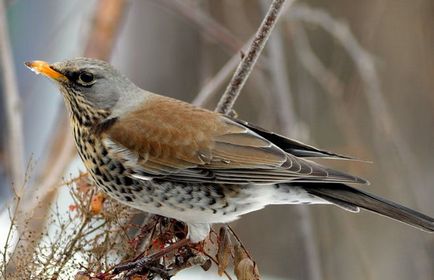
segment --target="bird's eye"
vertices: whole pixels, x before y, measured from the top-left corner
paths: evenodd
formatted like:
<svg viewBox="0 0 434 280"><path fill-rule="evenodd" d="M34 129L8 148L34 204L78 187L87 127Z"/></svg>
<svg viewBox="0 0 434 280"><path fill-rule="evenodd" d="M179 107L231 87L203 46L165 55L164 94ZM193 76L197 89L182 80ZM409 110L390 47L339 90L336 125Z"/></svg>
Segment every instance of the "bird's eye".
<svg viewBox="0 0 434 280"><path fill-rule="evenodd" d="M93 84L94 80L94 76L93 74L89 72L84 71L79 74L77 82L83 85L87 86Z"/></svg>

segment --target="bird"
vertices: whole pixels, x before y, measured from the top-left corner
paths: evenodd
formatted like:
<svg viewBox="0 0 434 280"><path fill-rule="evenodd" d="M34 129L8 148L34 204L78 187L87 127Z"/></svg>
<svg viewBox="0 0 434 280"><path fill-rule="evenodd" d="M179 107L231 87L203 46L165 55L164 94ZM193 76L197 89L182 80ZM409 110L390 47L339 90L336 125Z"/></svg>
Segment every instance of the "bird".
<svg viewBox="0 0 434 280"><path fill-rule="evenodd" d="M345 156L319 149L267 130L242 120L192 105L188 103L141 89L107 62L95 59L80 57L50 64L43 61L31 61L24 64L36 73L45 75L57 84L64 99L69 116L78 153L96 185L114 199L134 208L184 222L188 227L187 239L193 243L206 240L212 224L228 223L247 213L259 210L269 205L286 204L331 204L355 213L365 209L432 233L434 229L434 218L354 187L349 184L367 185L367 180L318 164L314 159L352 159Z"/></svg>

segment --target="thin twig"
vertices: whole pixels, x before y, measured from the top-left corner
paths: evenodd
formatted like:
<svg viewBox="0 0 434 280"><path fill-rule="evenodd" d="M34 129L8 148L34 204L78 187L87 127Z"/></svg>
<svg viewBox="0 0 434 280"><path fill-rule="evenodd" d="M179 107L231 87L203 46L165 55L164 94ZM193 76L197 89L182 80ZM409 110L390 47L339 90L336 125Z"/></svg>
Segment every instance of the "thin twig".
<svg viewBox="0 0 434 280"><path fill-rule="evenodd" d="M301 24L297 24L295 29L294 36L294 44L296 53L301 62L304 67L317 81L334 100L339 100L343 98L344 92L344 86L337 76L324 65L321 61L315 54L310 44L305 31Z"/></svg>
<svg viewBox="0 0 434 280"><path fill-rule="evenodd" d="M276 31L270 36L268 52L267 51L270 63L269 67L271 84L270 85L270 91L275 102L276 108L276 114L279 125L285 135L296 138L300 138L298 126L300 122L297 117L291 90L288 70L286 66L286 60L282 36L280 30L276 27Z"/></svg>
<svg viewBox="0 0 434 280"><path fill-rule="evenodd" d="M271 79L272 84L270 85L272 93L276 96L277 114L277 119L282 131L285 135L299 139L303 139L301 132L302 122L297 118L293 97L291 91L288 70L285 63L286 59L285 54L282 34L278 29L270 36L269 47L269 52ZM317 280L322 279L322 272L320 254L318 250L316 237L314 233L312 217L310 209L306 207L296 207L294 211L301 217L299 220L299 227L298 231L301 236L306 254L305 258L309 273L309 278Z"/></svg>
<svg viewBox="0 0 434 280"><path fill-rule="evenodd" d="M241 58L239 52L243 50L248 48L254 40L255 36L253 36L242 46L241 50L237 50L237 53L230 58L226 63L205 85L200 91L192 102L195 105L199 106L203 106L209 102L218 92L218 88L219 90L229 78L231 74L237 67ZM262 57L260 61L257 62L257 69L267 68L270 62ZM281 12L283 15L287 11L290 6L290 4L284 6ZM255 72L250 74L255 75ZM259 66L264 66L262 68Z"/></svg>
<svg viewBox="0 0 434 280"><path fill-rule="evenodd" d="M253 259L247 249L241 241L237 234L236 233L229 224L225 224L225 225L229 230L237 242L241 247L244 251L246 253L247 257L253 260Z"/></svg>
<svg viewBox="0 0 434 280"><path fill-rule="evenodd" d="M294 47L295 51L303 66L317 81L324 89L329 98L330 98L334 101L331 102L333 107L330 111L335 115L335 119L344 135L347 143L351 143L351 146L357 148L362 155L367 153L360 151L364 149L360 132L353 120L353 115L345 102L343 85L337 76L324 65L316 55L313 50L308 39L306 32L301 24L296 24L293 37ZM294 6L295 9L298 6Z"/></svg>
<svg viewBox="0 0 434 280"><path fill-rule="evenodd" d="M106 60L110 59L117 35L123 22L124 17L128 6L128 0L100 0L96 8L92 27L88 36L87 46L84 51L84 56Z"/></svg>
<svg viewBox="0 0 434 280"><path fill-rule="evenodd" d="M374 59L361 45L351 32L347 24L335 19L324 11L312 8L301 4L294 7L288 15L290 19L299 20L320 26L341 44L354 62L365 88L363 92L365 96L372 117L374 126L376 133L373 134L374 140L374 148L381 154L388 154L389 156L385 156L379 157L379 161L382 166L389 167L384 170L390 172L390 176L385 177L390 181L392 181L390 185L399 186L401 192L405 192L408 198L413 199L413 204L417 204L417 198L414 192L407 185L414 185L420 178L417 173L418 162L415 158L408 143L404 140L384 98ZM338 113L347 110L348 110L341 98L337 98L336 93L331 95L335 98L333 103L336 109L332 112L340 116L337 119L340 123L343 130L349 138L352 145L361 141L357 136L358 132L354 125L348 125L348 118L342 118L342 115L351 116L348 112L342 114ZM334 78L326 72L321 70L328 70L322 66L312 57L304 57L307 63L307 69L314 75L321 73L326 75L320 82L330 94L336 84L333 80ZM363 261L364 254L361 257L364 269L368 274L370 270L366 268L367 263ZM428 249L421 252L422 260L429 254ZM397 173L407 173L407 176L396 176ZM301 38L300 42L306 45L308 41ZM403 180L397 178L406 178L407 182L403 182ZM306 47L304 46L299 49L306 51ZM390 157L396 157L396 160L390 160ZM339 86L334 89L338 91L341 89ZM384 139L391 140L385 142ZM357 146L362 147L361 143ZM391 164L396 166L390 167Z"/></svg>
<svg viewBox="0 0 434 280"><path fill-rule="evenodd" d="M40 238L40 233L43 230L44 220L47 216L51 203L54 198L58 188L58 184L70 162L74 159L76 152L72 136L69 130L68 120L65 113L59 120L52 145L50 150L43 170L35 185L35 191L27 193L23 200L22 216L30 221L25 230L33 232L34 238ZM95 11L91 29L89 33L88 43L85 49L84 55L104 59L109 59L118 32L128 3L126 0L119 1L115 0L100 0L97 5ZM15 250L32 251L37 244L36 240L30 240ZM25 221L22 217L18 221ZM14 259L9 263L15 263ZM18 256L22 254L14 254Z"/></svg>
<svg viewBox="0 0 434 280"><path fill-rule="evenodd" d="M38 189L32 194L28 203L29 209L34 209L34 203L29 202L34 201L34 197L44 200L47 196L51 197L56 190L59 182L67 167L75 156L76 151L72 135L70 132L69 122L66 114L62 114L59 120L52 145L46 160L45 168L37 182ZM126 11L127 1L123 0L122 1L111 0L107 1L100 1L96 8L92 27L89 33L88 42L84 51L84 56L108 60L109 59L113 48L115 39L122 23L123 18ZM46 205L51 204L44 201Z"/></svg>
<svg viewBox="0 0 434 280"><path fill-rule="evenodd" d="M181 0L165 0L156 3L163 3L165 6L174 10L186 18L193 22L196 26L202 30L203 35L215 41L220 43L227 51L232 53L236 52L240 49L243 44L233 33L211 17L211 16L204 11L198 7L193 6L189 1Z"/></svg>
<svg viewBox="0 0 434 280"><path fill-rule="evenodd" d="M230 113L234 104L251 72L269 37L277 21L280 12L286 0L273 0L267 13L257 32L253 41L244 57L235 72L231 81L217 106L216 111L225 114Z"/></svg>
<svg viewBox="0 0 434 280"><path fill-rule="evenodd" d="M207 253L206 252L202 252L202 253L218 266L219 264L218 262L214 257ZM232 278L226 270L223 271L223 272L228 279L228 280L232 280Z"/></svg>
<svg viewBox="0 0 434 280"><path fill-rule="evenodd" d="M61 261L57 267L57 273L54 274L59 274L62 270L62 269L68 261L72 256L71 252L73 252L76 245L80 240L84 234L83 233L86 226L88 226L89 220L90 222L90 218L87 214L83 219L83 220L81 224L75 233L74 237L71 239L65 247L65 249L61 257ZM89 198L85 206L86 210L90 212L90 208L92 200L94 194L94 190L92 190L89 196Z"/></svg>
<svg viewBox="0 0 434 280"><path fill-rule="evenodd" d="M9 242L10 242L17 225L20 222L18 213L21 211L21 206L24 190L28 182L33 162L33 158L30 158L23 175L24 179L21 186L18 188L13 188L15 202L13 206L14 209L12 215L10 212L10 208L7 208L9 213L10 223L9 228L5 242L4 246L3 259L3 270L2 274L4 275L5 279L9 272L15 268L15 263L12 262L14 255L17 251L16 246L10 255L7 261L8 247L10 246ZM21 234L15 244L15 247L21 240L22 234Z"/></svg>
<svg viewBox="0 0 434 280"><path fill-rule="evenodd" d="M48 153L45 168L39 179L37 184L38 188L36 192L32 194L30 199L34 201L34 197L38 197L42 200L48 195L57 189L58 184L67 167L76 154L75 146L69 128L68 120L66 114L63 114L57 126L57 130L55 134L54 140L51 146L52 148ZM85 49L84 56L90 57L94 57L102 59L109 59L117 33L121 25L123 16L126 10L127 1L120 1L112 0L110 1L100 1L96 8L93 21L93 25L89 34L88 43ZM35 204L29 203L29 208L33 209Z"/></svg>
<svg viewBox="0 0 434 280"><path fill-rule="evenodd" d="M419 177L415 172L415 166L418 166L417 161L408 145L404 140L398 130L382 93L380 83L373 58L360 44L350 31L347 25L334 19L328 14L321 10L311 8L303 4L298 4L288 14L289 18L306 22L320 26L338 40L351 57L355 64L365 87L364 93L369 106L370 112L375 122L373 122L378 133L374 133L375 141L374 140L375 149L383 154L385 152L393 156L397 156L398 160L394 161L401 172L408 174L407 178L410 178L406 185L411 184L418 181ZM396 171L394 168L392 176L388 176L388 180L394 180L393 184L401 187L401 191L406 192L413 201L413 204L418 204L415 195L409 188L403 188L404 184L395 178ZM380 163L388 167L392 161L388 160ZM385 146L383 139L391 139ZM386 160L387 157L380 157L380 160Z"/></svg>
<svg viewBox="0 0 434 280"><path fill-rule="evenodd" d="M236 55L232 56L213 78L209 80L206 84L200 91L192 102L194 105L201 106L205 105L217 92L217 91L224 83L229 78L231 74L236 68L239 63L240 58L238 52Z"/></svg>
<svg viewBox="0 0 434 280"><path fill-rule="evenodd" d="M24 162L24 147L22 121L21 106L21 101L19 96L12 51L9 38L8 27L4 0L0 1L0 50L1 76L3 88L4 102L7 124L6 136L7 146L6 153L7 151L11 178L12 182L17 185L21 185L24 178L25 165Z"/></svg>

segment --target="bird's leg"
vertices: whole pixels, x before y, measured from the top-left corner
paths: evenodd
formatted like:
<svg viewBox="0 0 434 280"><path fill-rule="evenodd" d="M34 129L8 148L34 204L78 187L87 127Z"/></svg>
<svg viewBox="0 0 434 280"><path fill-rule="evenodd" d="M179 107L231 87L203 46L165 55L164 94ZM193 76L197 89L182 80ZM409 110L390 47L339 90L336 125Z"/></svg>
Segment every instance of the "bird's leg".
<svg viewBox="0 0 434 280"><path fill-rule="evenodd" d="M191 240L185 238L166 247L161 250L150 256L144 256L132 262L116 266L113 271L114 274L118 274L125 271L129 271L126 276L131 276L145 269L158 274L165 279L168 279L169 277L168 273L165 270L158 267L155 264L159 259L169 253L189 244Z"/></svg>

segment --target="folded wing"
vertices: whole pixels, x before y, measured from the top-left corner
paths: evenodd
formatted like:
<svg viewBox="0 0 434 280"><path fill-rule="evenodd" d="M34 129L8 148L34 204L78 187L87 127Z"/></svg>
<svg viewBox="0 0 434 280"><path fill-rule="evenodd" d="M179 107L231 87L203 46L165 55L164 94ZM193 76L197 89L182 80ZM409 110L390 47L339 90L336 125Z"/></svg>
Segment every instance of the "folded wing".
<svg viewBox="0 0 434 280"><path fill-rule="evenodd" d="M118 118L118 120L101 134L104 143L112 154L125 164L133 177L145 180L156 178L193 182L226 183L246 184L250 183L265 184L294 181L311 182L345 182L366 183L363 179L330 169L303 158L318 155L334 157L338 156L263 130L214 112L195 107L187 103L166 97L154 96L136 110Z"/></svg>

